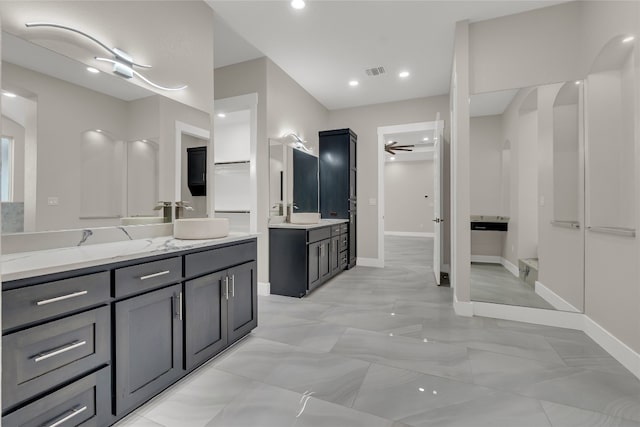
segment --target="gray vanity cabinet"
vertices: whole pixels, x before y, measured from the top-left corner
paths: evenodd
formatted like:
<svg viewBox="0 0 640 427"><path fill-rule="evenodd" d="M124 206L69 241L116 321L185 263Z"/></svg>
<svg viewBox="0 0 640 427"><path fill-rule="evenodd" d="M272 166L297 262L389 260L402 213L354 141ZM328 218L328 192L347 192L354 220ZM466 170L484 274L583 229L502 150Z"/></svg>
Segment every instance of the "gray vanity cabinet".
<svg viewBox="0 0 640 427"><path fill-rule="evenodd" d="M256 262L250 262L232 268L227 271L227 276L229 279L229 290L227 293L228 298L227 302L228 306L228 340L230 344L236 341L245 335L257 326L257 266Z"/></svg>
<svg viewBox="0 0 640 427"><path fill-rule="evenodd" d="M347 266L348 228L347 223L315 227L310 229L289 227L281 228L277 226L270 228L269 234L270 256L269 255L271 293L285 296L302 297L344 270Z"/></svg>
<svg viewBox="0 0 640 427"><path fill-rule="evenodd" d="M175 285L114 303L115 343L116 415L121 415L147 400L177 380L182 374L182 339L183 335L181 298L182 285Z"/></svg>

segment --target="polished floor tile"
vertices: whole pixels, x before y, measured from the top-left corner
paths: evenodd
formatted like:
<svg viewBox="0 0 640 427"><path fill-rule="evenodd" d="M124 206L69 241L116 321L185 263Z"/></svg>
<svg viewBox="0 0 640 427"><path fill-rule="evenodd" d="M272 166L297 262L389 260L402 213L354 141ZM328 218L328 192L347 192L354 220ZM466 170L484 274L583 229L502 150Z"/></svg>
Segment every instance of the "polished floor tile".
<svg viewBox="0 0 640 427"><path fill-rule="evenodd" d="M452 289L435 285L431 264L431 239L386 237L386 268L382 269L357 267L343 273L302 299L272 295L259 297L259 326L253 333L119 423L120 427L441 427L640 427L640 381L580 331L478 317L468 318L456 316L452 308Z"/></svg>

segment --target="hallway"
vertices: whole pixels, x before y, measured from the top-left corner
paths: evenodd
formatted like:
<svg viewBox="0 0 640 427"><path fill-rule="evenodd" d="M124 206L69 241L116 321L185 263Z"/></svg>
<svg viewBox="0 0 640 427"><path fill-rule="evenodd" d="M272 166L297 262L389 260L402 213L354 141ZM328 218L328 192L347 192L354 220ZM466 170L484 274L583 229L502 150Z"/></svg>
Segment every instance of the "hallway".
<svg viewBox="0 0 640 427"><path fill-rule="evenodd" d="M270 296L259 298L259 327L246 339L121 422L120 426L174 426L249 427L322 426L333 427L474 426L537 427L640 426L640 382L582 332L485 318L462 318L453 313L451 288L435 287L431 266L432 239L421 238L386 237L386 267L382 269L357 267L340 275L304 299Z"/></svg>

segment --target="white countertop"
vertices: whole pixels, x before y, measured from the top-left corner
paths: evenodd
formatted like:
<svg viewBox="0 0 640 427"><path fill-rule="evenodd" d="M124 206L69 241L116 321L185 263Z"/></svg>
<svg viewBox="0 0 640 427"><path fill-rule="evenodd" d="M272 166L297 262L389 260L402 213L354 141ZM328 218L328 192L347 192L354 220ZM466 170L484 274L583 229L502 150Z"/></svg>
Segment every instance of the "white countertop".
<svg viewBox="0 0 640 427"><path fill-rule="evenodd" d="M347 219L321 219L319 223L315 224L295 224L289 223L269 224L269 228L294 229L303 229L307 230L317 228L346 223L350 221Z"/></svg>
<svg viewBox="0 0 640 427"><path fill-rule="evenodd" d="M226 238L202 240L181 240L168 236L89 245L8 254L0 256L0 265L3 282L56 273L66 271L137 259L146 257L223 244L255 238L258 234L238 233L231 233Z"/></svg>

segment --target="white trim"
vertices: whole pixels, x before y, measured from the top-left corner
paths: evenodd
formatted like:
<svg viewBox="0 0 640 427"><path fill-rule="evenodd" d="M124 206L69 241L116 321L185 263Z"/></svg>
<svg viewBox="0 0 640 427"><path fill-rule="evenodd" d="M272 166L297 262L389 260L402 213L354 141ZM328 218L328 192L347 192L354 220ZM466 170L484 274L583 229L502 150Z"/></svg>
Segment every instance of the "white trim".
<svg viewBox="0 0 640 427"><path fill-rule="evenodd" d="M357 259L356 266L369 267L384 268L384 261L379 258L369 258L357 257Z"/></svg>
<svg viewBox="0 0 640 427"><path fill-rule="evenodd" d="M580 313L574 313L545 309L480 302L473 301L473 314L478 316L494 318L550 326L579 330L583 330L584 320L584 315Z"/></svg>
<svg viewBox="0 0 640 427"><path fill-rule="evenodd" d="M571 304L547 287L538 281L535 281L535 293L538 295L558 310L563 311L567 311L571 312L580 313L581 311Z"/></svg>
<svg viewBox="0 0 640 427"><path fill-rule="evenodd" d="M413 232L391 231L385 231L384 234L386 236L390 236L411 237L420 237L433 238L435 233L431 232Z"/></svg>
<svg viewBox="0 0 640 427"><path fill-rule="evenodd" d="M519 268L515 265L506 259L502 257L501 260L501 264L510 272L514 275L514 276L519 277Z"/></svg>
<svg viewBox="0 0 640 427"><path fill-rule="evenodd" d="M453 307L456 315L466 317L473 317L474 313L473 308L474 303L470 302L464 302L458 301L457 297L454 292L454 296Z"/></svg>
<svg viewBox="0 0 640 427"><path fill-rule="evenodd" d="M270 283L268 282L258 282L257 285L257 291L258 295L267 296L265 295L270 295Z"/></svg>
<svg viewBox="0 0 640 427"><path fill-rule="evenodd" d="M174 201L181 201L182 185L182 181L181 177L182 171L182 134L186 134L198 138L203 139L208 141L207 157L212 156L213 154L212 146L210 136L210 131L176 120L175 123L175 170L174 179L175 183L174 190ZM208 194L213 194L213 187L209 178L207 181L207 190ZM207 213L213 210L213 198L209 198L212 199L207 204ZM174 216L176 210L172 209Z"/></svg>
<svg viewBox="0 0 640 427"><path fill-rule="evenodd" d="M482 255L471 255L471 262L487 263L498 264L502 264L502 259L500 256Z"/></svg>
<svg viewBox="0 0 640 427"><path fill-rule="evenodd" d="M443 264L441 270L442 271L448 273L450 273L450 264Z"/></svg>
<svg viewBox="0 0 640 427"><path fill-rule="evenodd" d="M640 354L636 352L586 315L584 317L584 332L619 362L633 373L636 377L640 378Z"/></svg>

